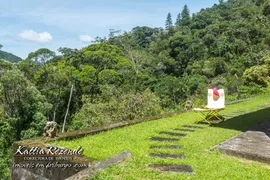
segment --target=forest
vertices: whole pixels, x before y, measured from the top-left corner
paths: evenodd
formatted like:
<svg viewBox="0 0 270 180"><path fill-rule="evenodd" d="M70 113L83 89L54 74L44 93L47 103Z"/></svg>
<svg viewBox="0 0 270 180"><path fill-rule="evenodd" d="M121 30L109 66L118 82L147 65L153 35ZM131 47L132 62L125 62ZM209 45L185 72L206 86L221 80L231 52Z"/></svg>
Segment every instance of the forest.
<svg viewBox="0 0 270 180"><path fill-rule="evenodd" d="M3 46L4 45L0 44L0 59L9 60L7 61L16 62L23 60L21 58L11 53L6 52L1 50L1 49Z"/></svg>
<svg viewBox="0 0 270 180"><path fill-rule="evenodd" d="M180 7L179 14L174 19L169 12L165 19L165 28L154 28L143 26L137 26L127 33L117 29L110 29L108 38L97 37L93 43L81 49L73 49L66 47L59 47L58 52L62 55L45 48L30 53L26 59L14 61L7 56L0 56L0 174L0 179L8 179L11 162L11 148L12 142L42 135L46 121L56 121L59 126L59 131L70 131L99 126L120 121L133 120L183 109L186 101L191 100L195 106L202 106L206 104L206 90L213 87L224 88L226 93L226 101L232 101L241 98L247 98L263 92L269 87L270 79L270 3L266 0L220 0L218 4L191 15L188 6Z"/></svg>

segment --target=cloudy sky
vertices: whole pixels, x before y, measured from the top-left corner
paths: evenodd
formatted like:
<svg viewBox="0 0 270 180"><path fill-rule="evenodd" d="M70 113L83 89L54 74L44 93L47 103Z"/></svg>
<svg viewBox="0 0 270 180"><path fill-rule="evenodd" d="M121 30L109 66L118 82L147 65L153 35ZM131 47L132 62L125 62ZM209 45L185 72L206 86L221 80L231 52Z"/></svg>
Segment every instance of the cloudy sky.
<svg viewBox="0 0 270 180"><path fill-rule="evenodd" d="M109 29L120 29L123 31L128 31L137 26L164 27L166 16L170 11L174 22L178 13L182 11L183 6L187 4L190 10L191 14L200 11L201 8L206 8L218 3L218 0L131 0L116 0L112 1L108 0L78 0L80 1L72 0L1 0L0 13L0 44L4 45L3 50L11 52L23 58L27 57L29 53L43 47L45 47L55 51L60 47L80 48L88 45L96 36L104 37L109 35Z"/></svg>

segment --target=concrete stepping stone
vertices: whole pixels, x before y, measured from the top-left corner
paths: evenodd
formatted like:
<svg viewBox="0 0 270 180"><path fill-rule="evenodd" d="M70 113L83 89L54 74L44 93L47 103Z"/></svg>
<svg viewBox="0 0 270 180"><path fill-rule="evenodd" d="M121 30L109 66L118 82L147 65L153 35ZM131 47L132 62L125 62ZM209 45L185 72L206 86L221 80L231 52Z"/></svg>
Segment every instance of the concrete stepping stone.
<svg viewBox="0 0 270 180"><path fill-rule="evenodd" d="M183 147L180 145L165 145L163 146L150 146L151 149L179 149Z"/></svg>
<svg viewBox="0 0 270 180"><path fill-rule="evenodd" d="M205 127L200 126L188 125L184 125L181 127L192 128L204 129Z"/></svg>
<svg viewBox="0 0 270 180"><path fill-rule="evenodd" d="M156 169L162 172L167 171L172 172L189 173L193 173L194 171L190 165L181 164L177 165L179 164L149 164L148 167L155 169Z"/></svg>
<svg viewBox="0 0 270 180"><path fill-rule="evenodd" d="M179 141L179 139L175 138L170 138L156 137L150 137L150 140L155 141Z"/></svg>
<svg viewBox="0 0 270 180"><path fill-rule="evenodd" d="M195 130L189 129L175 128L173 130L181 131L188 132L195 132Z"/></svg>
<svg viewBox="0 0 270 180"><path fill-rule="evenodd" d="M172 136L185 136L188 134L179 133L169 132L161 131L163 132L159 132L159 134L166 134Z"/></svg>
<svg viewBox="0 0 270 180"><path fill-rule="evenodd" d="M149 153L149 156L153 157L166 158L180 159L184 159L187 157L183 154L169 154L155 153Z"/></svg>
<svg viewBox="0 0 270 180"><path fill-rule="evenodd" d="M270 120L267 120L260 124L236 136L235 136L228 140L211 148L212 149L218 149L228 155L245 158L246 159L258 161L265 163L270 163Z"/></svg>

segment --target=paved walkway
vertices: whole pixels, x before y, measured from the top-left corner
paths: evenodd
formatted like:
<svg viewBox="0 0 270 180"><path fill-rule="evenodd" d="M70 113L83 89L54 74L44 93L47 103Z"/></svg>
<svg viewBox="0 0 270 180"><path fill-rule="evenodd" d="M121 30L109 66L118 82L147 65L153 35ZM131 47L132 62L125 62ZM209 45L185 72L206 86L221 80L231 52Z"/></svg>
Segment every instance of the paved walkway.
<svg viewBox="0 0 270 180"><path fill-rule="evenodd" d="M226 154L234 156L239 156L247 159L268 163L270 163L270 120L268 120L257 126L226 141L214 147L215 148L219 149Z"/></svg>

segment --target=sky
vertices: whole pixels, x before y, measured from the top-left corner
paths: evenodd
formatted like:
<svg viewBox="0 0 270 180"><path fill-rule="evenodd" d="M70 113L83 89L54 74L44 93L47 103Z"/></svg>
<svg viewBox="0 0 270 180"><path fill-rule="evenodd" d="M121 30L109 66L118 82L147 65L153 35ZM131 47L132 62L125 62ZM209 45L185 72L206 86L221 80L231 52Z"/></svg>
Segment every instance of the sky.
<svg viewBox="0 0 270 180"><path fill-rule="evenodd" d="M218 4L218 0L132 0L115 0L113 1L107 0L20 0L1 0L0 13L0 43L4 46L2 50L12 53L22 58L26 58L28 54L41 48L47 48L56 52L59 47L66 47L79 49L90 44L95 37L107 37L110 29L125 31L129 31L134 27L139 26L160 27L164 28L166 16L170 11L174 23L178 13L182 11L184 5L186 4L190 10L190 14L198 12L203 8L212 7L215 3Z"/></svg>

